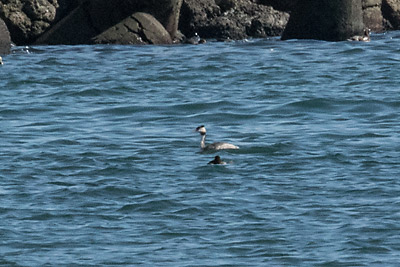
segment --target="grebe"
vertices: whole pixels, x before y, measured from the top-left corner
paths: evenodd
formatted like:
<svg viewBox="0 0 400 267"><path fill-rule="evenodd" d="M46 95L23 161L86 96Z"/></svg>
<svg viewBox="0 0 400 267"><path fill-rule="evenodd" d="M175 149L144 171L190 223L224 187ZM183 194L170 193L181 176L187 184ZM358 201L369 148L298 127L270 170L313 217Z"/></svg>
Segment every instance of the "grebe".
<svg viewBox="0 0 400 267"><path fill-rule="evenodd" d="M202 125L198 127L197 126L196 131L200 133L201 137L200 148L201 146L202 151L213 150L233 149L239 149L239 147L232 144L227 143L223 142L218 142L206 145L205 143L206 135L206 130L204 126L205 125Z"/></svg>
<svg viewBox="0 0 400 267"><path fill-rule="evenodd" d="M221 160L220 156L216 155L218 156L215 156L214 160L211 161L207 164L217 164L226 165L227 163Z"/></svg>
<svg viewBox="0 0 400 267"><path fill-rule="evenodd" d="M194 36L190 38L186 39L185 43L197 45L198 44L205 44L206 42L206 40L201 38L200 37L197 33L197 31Z"/></svg>
<svg viewBox="0 0 400 267"><path fill-rule="evenodd" d="M3 65L4 64L1 56L0 57L0 65Z"/></svg>
<svg viewBox="0 0 400 267"><path fill-rule="evenodd" d="M194 36L186 40L186 43L193 44L197 45L198 43L199 45L200 37L197 33L197 31Z"/></svg>
<svg viewBox="0 0 400 267"><path fill-rule="evenodd" d="M354 36L347 40L350 41L355 41L370 42L370 29L364 29L364 33L363 36Z"/></svg>

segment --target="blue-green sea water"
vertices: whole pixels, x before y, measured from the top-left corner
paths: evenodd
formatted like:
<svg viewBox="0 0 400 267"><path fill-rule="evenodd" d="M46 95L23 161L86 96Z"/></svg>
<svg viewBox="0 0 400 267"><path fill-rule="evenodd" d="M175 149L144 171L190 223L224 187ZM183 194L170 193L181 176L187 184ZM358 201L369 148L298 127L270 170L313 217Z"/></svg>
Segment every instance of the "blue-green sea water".
<svg viewBox="0 0 400 267"><path fill-rule="evenodd" d="M209 41L206 45L146 46L56 46L14 47L11 55L3 57L5 63L0 70L0 265L7 266L399 266L400 255L400 32L373 35L371 43L308 41L281 41L277 39L250 40L225 43ZM200 153L200 135L194 131L199 124L207 127L207 142L226 141L239 146L239 150ZM207 165L218 154L228 165Z"/></svg>

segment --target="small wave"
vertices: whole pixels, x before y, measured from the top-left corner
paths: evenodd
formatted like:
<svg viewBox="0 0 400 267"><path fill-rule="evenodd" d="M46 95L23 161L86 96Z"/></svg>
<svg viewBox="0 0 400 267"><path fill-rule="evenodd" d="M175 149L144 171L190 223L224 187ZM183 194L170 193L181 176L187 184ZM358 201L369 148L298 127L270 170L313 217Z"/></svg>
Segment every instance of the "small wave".
<svg viewBox="0 0 400 267"><path fill-rule="evenodd" d="M77 90L79 91L67 92L68 96L77 97L91 97L108 96L123 95L127 92L123 91L121 91L117 88L85 88L87 89Z"/></svg>
<svg viewBox="0 0 400 267"><path fill-rule="evenodd" d="M129 204L125 205L118 210L121 212L134 212L132 211L139 212L159 212L169 210L173 210L177 208L177 207L181 205L177 202L173 200L167 199L154 199L144 202L140 202L132 204Z"/></svg>
<svg viewBox="0 0 400 267"><path fill-rule="evenodd" d="M58 213L56 214L51 212L47 212L43 211L43 212L36 211L37 214L33 214L33 215L22 218L22 220L35 221L43 221L55 219L61 219L72 218L74 215L66 213Z"/></svg>
<svg viewBox="0 0 400 267"><path fill-rule="evenodd" d="M242 147L238 152L238 153L243 154L258 154L273 155L279 153L288 153L288 149L292 146L290 144L282 143L275 143L277 144L272 144L268 146L260 146Z"/></svg>
<svg viewBox="0 0 400 267"><path fill-rule="evenodd" d="M173 214L177 215L181 215L185 216L187 215L192 216L196 215L205 214L206 212L205 210L199 207L191 206L193 207L184 207L173 212Z"/></svg>
<svg viewBox="0 0 400 267"><path fill-rule="evenodd" d="M63 65L63 61L58 58L60 57L49 57L47 58L42 60L38 62L38 64L43 65L47 65L54 66L52 65L58 66Z"/></svg>
<svg viewBox="0 0 400 267"><path fill-rule="evenodd" d="M390 137L390 135L381 134L371 133L365 133L363 134L362 134L358 137L363 138L383 138Z"/></svg>
<svg viewBox="0 0 400 267"><path fill-rule="evenodd" d="M354 47L349 47L348 49L335 53L341 57L344 55L347 56L353 56L359 54L365 53L367 51L366 48L362 47L360 47L358 42L353 42L354 45L359 45Z"/></svg>
<svg viewBox="0 0 400 267"><path fill-rule="evenodd" d="M134 105L136 106L131 105L129 106L123 106L108 108L101 109L97 111L98 113L111 114L109 115L119 116L130 115L139 112L154 111L158 107L144 106Z"/></svg>
<svg viewBox="0 0 400 267"><path fill-rule="evenodd" d="M314 98L312 99L304 100L292 102L286 105L286 107L304 110L318 110L325 111L334 109L334 105L335 101L329 99L323 98Z"/></svg>
<svg viewBox="0 0 400 267"><path fill-rule="evenodd" d="M76 186L76 184L70 182L54 181L55 182L50 182L47 184L51 185L55 185L61 187L69 187Z"/></svg>
<svg viewBox="0 0 400 267"><path fill-rule="evenodd" d="M336 152L327 152L322 155L313 156L311 157L307 157L306 160L311 160L316 162L317 161L322 162L329 161L340 164L352 164L352 162L347 156L342 153Z"/></svg>
<svg viewBox="0 0 400 267"><path fill-rule="evenodd" d="M172 108L180 110L189 111L193 112L198 111L198 112L212 110L217 108L230 107L235 105L234 103L229 101L223 100L219 101L217 101L205 103L204 102L198 103L192 103L173 105Z"/></svg>
<svg viewBox="0 0 400 267"><path fill-rule="evenodd" d="M3 109L1 110L0 111L0 115L3 116L15 116L23 114L24 113L20 110L14 109Z"/></svg>
<svg viewBox="0 0 400 267"><path fill-rule="evenodd" d="M351 134L347 134L333 133L323 134L323 136L333 139L339 140L341 139L360 138L382 138L389 137L389 135L379 134L368 132L366 133L362 133L356 134L358 133Z"/></svg>
<svg viewBox="0 0 400 267"><path fill-rule="evenodd" d="M58 140L54 140L46 142L45 145L53 145L51 146L58 145L75 146L79 146L81 143L77 141L73 140L65 139L56 139Z"/></svg>
<svg viewBox="0 0 400 267"><path fill-rule="evenodd" d="M119 185L107 185L101 186L101 184L105 184L110 183L107 179L107 181L98 180L91 186L95 186L95 188L92 188L88 189L82 193L82 195L96 197L108 196L109 197L113 196L114 197L134 197L136 198L145 196L149 193L135 188L131 188L127 186Z"/></svg>
<svg viewBox="0 0 400 267"><path fill-rule="evenodd" d="M360 114L367 113L375 113L380 112L388 108L390 108L397 107L395 106L399 103L393 103L376 100L362 100L358 101L353 101L348 103L348 111L354 113L362 113Z"/></svg>

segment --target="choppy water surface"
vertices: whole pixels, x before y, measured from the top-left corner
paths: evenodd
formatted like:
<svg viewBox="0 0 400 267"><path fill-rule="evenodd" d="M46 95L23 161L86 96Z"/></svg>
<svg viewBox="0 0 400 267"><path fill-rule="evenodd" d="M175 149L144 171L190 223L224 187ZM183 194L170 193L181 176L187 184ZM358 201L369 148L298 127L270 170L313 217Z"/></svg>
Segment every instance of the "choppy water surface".
<svg viewBox="0 0 400 267"><path fill-rule="evenodd" d="M11 55L4 57L5 65L0 67L0 264L7 266L97 266L103 265L188 266L397 266L400 254L400 137L400 32L393 32L374 36L371 43L259 40L189 46L91 46L15 47ZM193 129L202 124L207 126L209 141L228 141L240 146L241 150L199 153L200 136ZM218 153L229 164L222 166L207 165Z"/></svg>

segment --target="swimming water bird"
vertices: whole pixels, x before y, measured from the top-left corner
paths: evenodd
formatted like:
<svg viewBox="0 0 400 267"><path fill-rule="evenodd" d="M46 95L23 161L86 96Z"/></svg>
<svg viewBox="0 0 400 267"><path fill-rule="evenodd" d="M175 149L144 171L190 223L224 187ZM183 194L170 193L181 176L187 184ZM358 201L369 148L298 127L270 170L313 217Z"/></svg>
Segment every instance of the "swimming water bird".
<svg viewBox="0 0 400 267"><path fill-rule="evenodd" d="M186 43L193 44L199 44L200 38L200 37L197 33L196 31L195 35L190 38L189 37L186 41Z"/></svg>
<svg viewBox="0 0 400 267"><path fill-rule="evenodd" d="M201 137L200 148L201 146L202 151L218 150L231 149L239 149L239 147L232 144L227 143L223 142L218 142L206 145L205 143L206 135L206 128L203 126L205 125L202 125L198 127L197 126L196 131L200 133Z"/></svg>
<svg viewBox="0 0 400 267"><path fill-rule="evenodd" d="M220 156L216 155L218 156L215 156L214 160L211 161L207 164L219 164L223 165L227 164L227 163L221 160Z"/></svg>
<svg viewBox="0 0 400 267"><path fill-rule="evenodd" d="M206 40L201 38L200 37L197 33L196 31L195 35L190 38L187 39L186 38L185 43L197 45L198 44L205 44L206 42Z"/></svg>
<svg viewBox="0 0 400 267"><path fill-rule="evenodd" d="M4 64L1 56L0 57L0 65L3 65Z"/></svg>
<svg viewBox="0 0 400 267"><path fill-rule="evenodd" d="M364 29L364 34L361 36L354 36L347 40L350 41L355 41L370 42L370 29Z"/></svg>

